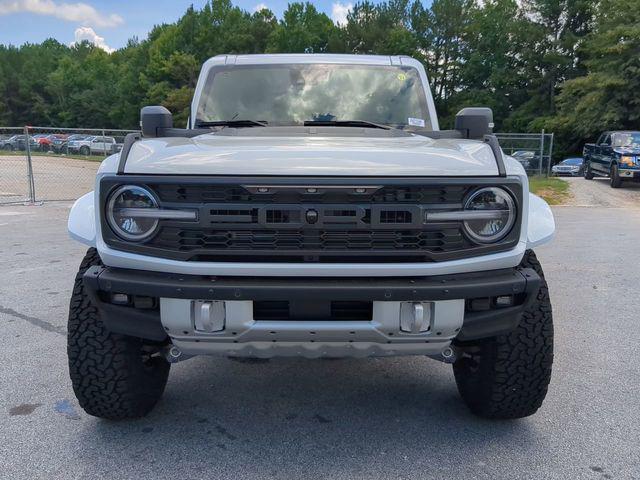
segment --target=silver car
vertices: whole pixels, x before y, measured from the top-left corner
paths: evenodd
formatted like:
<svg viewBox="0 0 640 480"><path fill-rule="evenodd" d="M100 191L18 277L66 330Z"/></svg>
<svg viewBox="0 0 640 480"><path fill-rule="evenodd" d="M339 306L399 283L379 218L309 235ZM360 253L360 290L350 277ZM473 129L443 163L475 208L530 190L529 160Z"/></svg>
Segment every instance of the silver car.
<svg viewBox="0 0 640 480"><path fill-rule="evenodd" d="M583 159L579 157L574 158L568 158L557 164L553 166L551 170L553 175L559 176L561 175L578 176L582 174L583 164Z"/></svg>

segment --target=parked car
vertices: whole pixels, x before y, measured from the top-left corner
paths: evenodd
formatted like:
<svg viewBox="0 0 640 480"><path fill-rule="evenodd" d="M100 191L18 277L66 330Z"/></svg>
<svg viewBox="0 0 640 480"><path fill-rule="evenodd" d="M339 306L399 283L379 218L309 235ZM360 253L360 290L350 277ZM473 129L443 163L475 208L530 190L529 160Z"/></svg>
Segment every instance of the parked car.
<svg viewBox="0 0 640 480"><path fill-rule="evenodd" d="M33 139L36 149L40 150L39 149L40 145L40 141L48 136L48 134L45 134L41 133L39 134L32 134L31 133L30 138Z"/></svg>
<svg viewBox="0 0 640 480"><path fill-rule="evenodd" d="M552 174L559 176L564 175L575 176L579 176L583 174L583 164L584 166L583 158L579 157L572 158L568 158L560 162L552 167Z"/></svg>
<svg viewBox="0 0 640 480"><path fill-rule="evenodd" d="M16 136L14 135L3 135L0 139L0 150L9 150L10 144L10 140Z"/></svg>
<svg viewBox="0 0 640 480"><path fill-rule="evenodd" d="M68 153L68 143L85 139L89 136L85 134L74 134L72 135L61 135L56 137L52 142L52 148L54 152L59 153Z"/></svg>
<svg viewBox="0 0 640 480"><path fill-rule="evenodd" d="M54 142L58 140L62 141L67 138L67 135L61 134L48 134L50 135L39 136L36 140L38 149L44 152L55 151L54 146Z"/></svg>
<svg viewBox="0 0 640 480"><path fill-rule="evenodd" d="M27 142L27 135L14 135L0 144L2 149L11 151L16 150L26 150ZM35 149L37 146L37 140L30 136L29 139L29 145L31 149Z"/></svg>
<svg viewBox="0 0 640 480"><path fill-rule="evenodd" d="M201 69L188 129L174 129L171 115L163 106L145 107L141 113L142 135L128 135L123 151L102 161L94 191L80 198L71 209L68 225L71 236L90 247L77 274L70 304L67 348L72 385L81 407L91 415L117 420L147 415L162 395L172 363L197 355L264 358L286 356L317 358L421 355L452 363L458 390L472 412L485 418L518 418L533 414L542 404L550 380L553 351L552 311L542 268L532 249L551 240L556 226L547 202L529 192L528 178L514 159L503 155L496 136L492 135L493 115L489 108L465 108L457 114L454 131L440 131L423 63L409 57L287 54L283 55L219 56L208 60ZM342 94L332 96L338 83Z"/></svg>
<svg viewBox="0 0 640 480"><path fill-rule="evenodd" d="M114 153L116 142L113 137L94 136L90 136L83 139L71 141L68 144L68 149L70 153L78 153L82 155L87 155L94 154L99 155L104 154L108 155Z"/></svg>
<svg viewBox="0 0 640 480"><path fill-rule="evenodd" d="M537 168L538 164L538 157L535 151L520 150L512 153L511 156L517 160L526 170Z"/></svg>
<svg viewBox="0 0 640 480"><path fill-rule="evenodd" d="M640 131L609 131L601 134L599 138L595 144L589 143L585 144L583 151L584 165L584 177L589 180L593 179L595 175L606 175L610 177L610 184L612 188L618 188L622 186L624 181L640 181Z"/></svg>

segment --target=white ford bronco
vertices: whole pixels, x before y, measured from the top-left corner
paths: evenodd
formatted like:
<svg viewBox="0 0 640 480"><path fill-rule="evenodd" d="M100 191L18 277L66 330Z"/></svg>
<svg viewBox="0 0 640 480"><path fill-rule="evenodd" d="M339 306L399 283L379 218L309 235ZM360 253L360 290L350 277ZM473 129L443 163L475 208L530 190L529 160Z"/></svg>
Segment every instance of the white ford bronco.
<svg viewBox="0 0 640 480"><path fill-rule="evenodd" d="M551 240L555 230L553 215L545 202L529 192L526 173L517 161L503 153L494 134L491 109L465 108L456 117L454 130L440 130L425 71L419 62L406 56L292 55L221 55L208 60L201 70L186 129L174 128L171 115L164 107L144 107L141 112L141 133L127 136L122 151L102 161L93 191L80 198L71 209L68 226L71 236L90 247L76 277L69 312L68 353L71 379L79 404L90 414L112 420L147 415L163 394L171 363L199 355L264 358L291 356L311 358L421 355L451 363L459 392L472 412L487 418L517 418L532 414L542 405L550 379L553 354L552 312L543 271L532 249Z"/></svg>

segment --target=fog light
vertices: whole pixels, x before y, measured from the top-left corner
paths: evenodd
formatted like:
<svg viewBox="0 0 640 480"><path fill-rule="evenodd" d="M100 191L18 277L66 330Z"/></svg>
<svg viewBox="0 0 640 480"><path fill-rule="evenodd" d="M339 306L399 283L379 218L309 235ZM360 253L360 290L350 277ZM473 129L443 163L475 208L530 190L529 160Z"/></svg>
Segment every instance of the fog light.
<svg viewBox="0 0 640 480"><path fill-rule="evenodd" d="M513 305L514 301L514 300L513 296L509 295L507 296L499 296L495 298L495 303L496 307L508 307Z"/></svg>
<svg viewBox="0 0 640 480"><path fill-rule="evenodd" d="M111 296L111 303L121 305L125 305L129 304L129 295L122 293L112 293Z"/></svg>
<svg viewBox="0 0 640 480"><path fill-rule="evenodd" d="M142 309L151 309L155 307L156 303L155 298L151 297L141 296L133 296L133 304L135 308Z"/></svg>
<svg viewBox="0 0 640 480"><path fill-rule="evenodd" d="M479 298L473 299L469 301L469 309L472 311L485 311L491 309L491 299L487 297L485 298Z"/></svg>

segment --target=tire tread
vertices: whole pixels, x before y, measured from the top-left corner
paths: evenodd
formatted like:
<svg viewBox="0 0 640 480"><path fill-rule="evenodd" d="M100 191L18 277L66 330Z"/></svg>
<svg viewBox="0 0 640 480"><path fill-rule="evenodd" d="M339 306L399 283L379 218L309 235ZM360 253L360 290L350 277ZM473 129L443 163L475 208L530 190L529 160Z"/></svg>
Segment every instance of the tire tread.
<svg viewBox="0 0 640 480"><path fill-rule="evenodd" d="M170 365L161 357L152 358L146 365L142 359L142 340L132 337L112 333L106 329L89 297L85 291L82 278L88 267L102 264L96 249L90 248L81 264L75 279L69 310L67 351L68 355L70 376L73 388L80 405L88 414L98 417L115 420L145 416L155 405L163 393L168 376Z"/></svg>
<svg viewBox="0 0 640 480"><path fill-rule="evenodd" d="M473 413L486 418L501 419L514 419L532 415L540 408L547 393L551 375L553 359L553 330L552 311L548 289L541 266L533 251L526 251L521 267L532 268L540 275L542 282L535 300L525 311L517 328L508 334L498 336L464 345L462 349L469 349L471 358L465 356L454 364L454 374L461 396Z"/></svg>

